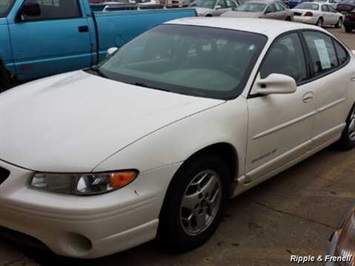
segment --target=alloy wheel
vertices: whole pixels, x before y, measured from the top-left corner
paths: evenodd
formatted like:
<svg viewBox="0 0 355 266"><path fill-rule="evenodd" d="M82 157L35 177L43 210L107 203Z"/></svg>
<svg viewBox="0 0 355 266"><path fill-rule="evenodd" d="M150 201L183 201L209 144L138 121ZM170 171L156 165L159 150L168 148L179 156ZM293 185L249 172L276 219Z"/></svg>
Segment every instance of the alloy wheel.
<svg viewBox="0 0 355 266"><path fill-rule="evenodd" d="M193 177L192 181L190 182L185 191L180 208L180 223L183 230L187 235L195 236L203 232L210 226L217 214L221 206L222 198L222 183L221 178L218 173L212 170L204 170Z"/></svg>

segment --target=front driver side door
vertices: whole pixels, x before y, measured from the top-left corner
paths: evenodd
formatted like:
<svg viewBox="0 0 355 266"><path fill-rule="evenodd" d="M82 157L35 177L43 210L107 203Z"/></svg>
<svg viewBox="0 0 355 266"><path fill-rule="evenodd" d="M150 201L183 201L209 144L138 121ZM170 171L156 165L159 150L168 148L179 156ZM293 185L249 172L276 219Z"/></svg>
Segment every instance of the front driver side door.
<svg viewBox="0 0 355 266"><path fill-rule="evenodd" d="M306 70L305 55L298 34L295 32L283 36L276 40L269 49L260 68L257 80L265 78L270 74L275 73L283 74L293 77L297 84L297 92L290 94L281 94L259 95L253 92L256 88L256 82L247 100L249 117L247 154L246 171L246 183L254 182L258 179L262 179L268 175L290 164L306 153L310 145L311 132L314 121L315 107L313 100L312 84L308 83L310 75Z"/></svg>
<svg viewBox="0 0 355 266"><path fill-rule="evenodd" d="M41 16L27 16L23 15L13 19L13 23L9 23L9 29L13 40L17 40L12 43L13 49L13 56L17 75L20 80L36 78L74 70L90 66L95 60L95 33L91 20L82 13L78 0L35 0L41 9ZM33 2L33 0L25 0L24 4L28 2Z"/></svg>

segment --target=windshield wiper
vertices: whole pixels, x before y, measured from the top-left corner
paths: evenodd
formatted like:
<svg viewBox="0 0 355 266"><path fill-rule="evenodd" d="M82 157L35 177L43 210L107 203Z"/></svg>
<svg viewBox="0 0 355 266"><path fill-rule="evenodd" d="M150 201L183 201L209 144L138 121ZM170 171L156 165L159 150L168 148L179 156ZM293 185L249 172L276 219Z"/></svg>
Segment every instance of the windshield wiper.
<svg viewBox="0 0 355 266"><path fill-rule="evenodd" d="M108 77L95 65L93 66L92 66L88 69L92 71L99 76L106 78Z"/></svg>
<svg viewBox="0 0 355 266"><path fill-rule="evenodd" d="M170 92L169 90L161 88L148 85L144 83L138 82L134 82L136 83L132 83L130 84L134 85L147 88L160 90L163 91Z"/></svg>

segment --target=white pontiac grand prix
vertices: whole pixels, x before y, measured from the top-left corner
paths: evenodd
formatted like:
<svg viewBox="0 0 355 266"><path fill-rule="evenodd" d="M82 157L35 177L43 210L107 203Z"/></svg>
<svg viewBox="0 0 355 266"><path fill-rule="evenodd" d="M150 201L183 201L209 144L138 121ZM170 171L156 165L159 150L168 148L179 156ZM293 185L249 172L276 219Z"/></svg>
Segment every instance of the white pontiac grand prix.
<svg viewBox="0 0 355 266"><path fill-rule="evenodd" d="M326 31L318 27L294 23L257 19L223 18L185 18L166 23L143 34L121 48L102 64L89 70L67 73L28 83L0 94L0 229L15 231L39 240L57 254L74 257L91 258L108 255L156 238L168 247L180 250L188 250L200 245L211 236L219 224L228 199L241 193L335 142L347 150L355 146L355 58L347 47Z"/></svg>

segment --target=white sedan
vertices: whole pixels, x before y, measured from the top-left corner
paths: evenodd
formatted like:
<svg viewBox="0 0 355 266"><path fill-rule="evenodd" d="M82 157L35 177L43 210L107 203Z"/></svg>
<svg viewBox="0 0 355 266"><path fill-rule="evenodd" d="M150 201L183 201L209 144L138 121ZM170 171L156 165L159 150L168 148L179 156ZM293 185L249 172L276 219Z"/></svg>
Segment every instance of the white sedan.
<svg viewBox="0 0 355 266"><path fill-rule="evenodd" d="M303 2L292 9L294 16L294 22L300 22L315 25L321 27L324 25L331 25L337 28L341 28L344 20L344 15L335 10L332 6L326 3L322 2Z"/></svg>
<svg viewBox="0 0 355 266"><path fill-rule="evenodd" d="M201 245L213 234L221 220L228 198L234 197L308 157L334 142L344 149L355 147L355 59L350 50L331 34L318 27L295 23L258 19L222 18L196 18L181 19L166 23L141 35L124 46L99 66L89 70L67 73L28 83L0 94L0 226L24 234L40 241L54 252L61 255L82 258L94 258L124 250L155 238L167 247L179 250L188 250Z"/></svg>

